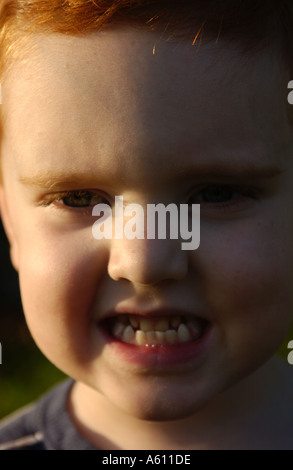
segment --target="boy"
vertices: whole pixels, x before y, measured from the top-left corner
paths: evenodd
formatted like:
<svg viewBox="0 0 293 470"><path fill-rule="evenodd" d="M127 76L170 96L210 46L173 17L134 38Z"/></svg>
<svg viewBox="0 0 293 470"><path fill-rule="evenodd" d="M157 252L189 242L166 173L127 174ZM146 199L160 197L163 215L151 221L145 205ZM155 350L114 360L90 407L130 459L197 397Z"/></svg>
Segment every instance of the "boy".
<svg viewBox="0 0 293 470"><path fill-rule="evenodd" d="M60 386L39 402L2 425L0 439L3 449L293 449L292 403L293 375L291 367L274 356L291 326L293 307L293 207L293 136L287 86L290 79L290 36L293 14L289 1L220 2L111 1L49 1L5 2L2 8L2 157L1 216L10 242L12 262L19 275L23 306L30 331L41 350L58 367L75 380ZM92 235L93 207L100 203L114 207L115 196L123 196L124 204L201 204L201 242L198 250L182 250L180 239L117 238L97 240Z"/></svg>

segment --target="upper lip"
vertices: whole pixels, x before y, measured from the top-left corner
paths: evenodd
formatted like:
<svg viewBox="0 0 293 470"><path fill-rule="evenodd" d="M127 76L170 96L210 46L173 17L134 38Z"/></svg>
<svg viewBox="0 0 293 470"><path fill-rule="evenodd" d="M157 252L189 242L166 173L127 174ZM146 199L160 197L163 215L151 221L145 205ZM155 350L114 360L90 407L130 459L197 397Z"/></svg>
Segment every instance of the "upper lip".
<svg viewBox="0 0 293 470"><path fill-rule="evenodd" d="M193 311L172 307L164 307L152 309L141 309L133 307L126 306L124 307L120 307L109 310L105 313L101 319L102 321L108 318L115 317L121 315L135 315L147 317L153 317L158 316L156 317L171 316L178 316L200 318L203 320L208 320L204 316Z"/></svg>

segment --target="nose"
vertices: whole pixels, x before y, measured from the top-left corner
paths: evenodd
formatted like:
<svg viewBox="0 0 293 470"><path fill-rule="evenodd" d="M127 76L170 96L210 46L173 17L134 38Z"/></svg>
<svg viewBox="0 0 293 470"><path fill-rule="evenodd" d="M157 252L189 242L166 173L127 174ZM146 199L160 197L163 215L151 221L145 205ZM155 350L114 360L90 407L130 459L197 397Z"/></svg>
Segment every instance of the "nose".
<svg viewBox="0 0 293 470"><path fill-rule="evenodd" d="M122 240L113 240L110 251L110 255L108 265L108 272L110 277L115 280L127 280L134 284L141 285L152 285L168 280L182 280L187 275L188 267L187 251L181 250L180 244L178 240L156 239L136 239L130 240L125 238Z"/></svg>

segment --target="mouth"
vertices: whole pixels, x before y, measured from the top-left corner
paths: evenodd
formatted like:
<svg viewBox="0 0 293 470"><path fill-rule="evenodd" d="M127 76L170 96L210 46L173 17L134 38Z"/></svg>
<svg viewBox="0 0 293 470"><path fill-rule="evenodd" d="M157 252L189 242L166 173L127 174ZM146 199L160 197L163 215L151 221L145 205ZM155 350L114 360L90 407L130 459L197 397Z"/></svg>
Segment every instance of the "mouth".
<svg viewBox="0 0 293 470"><path fill-rule="evenodd" d="M173 308L162 308L146 312L121 310L114 310L108 311L104 318L99 321L97 326L104 339L105 353L119 366L128 368L131 364L140 370L149 371L149 373L161 371L174 371L176 367L188 369L201 363L212 345L214 340L214 331L213 324L208 320L187 311Z"/></svg>
<svg viewBox="0 0 293 470"><path fill-rule="evenodd" d="M205 336L210 324L207 320L189 315L148 315L126 314L118 314L105 319L101 321L101 326L108 336L114 341L141 348L152 348L152 349L177 347L190 343L198 342Z"/></svg>

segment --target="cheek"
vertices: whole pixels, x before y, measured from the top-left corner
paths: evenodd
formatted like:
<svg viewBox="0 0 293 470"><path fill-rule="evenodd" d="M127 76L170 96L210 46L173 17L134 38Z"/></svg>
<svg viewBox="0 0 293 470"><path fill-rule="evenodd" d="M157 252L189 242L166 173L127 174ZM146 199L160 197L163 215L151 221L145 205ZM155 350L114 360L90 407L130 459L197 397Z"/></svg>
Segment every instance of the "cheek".
<svg viewBox="0 0 293 470"><path fill-rule="evenodd" d="M202 252L200 257L203 276L203 288L213 320L221 330L225 341L229 344L231 348L243 352L248 356L250 347L253 354L258 350L271 348L273 353L280 346L291 324L293 305L293 244L290 240L288 227L284 230L279 231L270 229L265 225L235 225L232 230L222 228L217 234L203 237Z"/></svg>
<svg viewBox="0 0 293 470"><path fill-rule="evenodd" d="M73 360L76 356L79 361L86 360L92 353L90 335L93 322L91 308L107 270L107 250L101 246L99 249L96 241L85 243L86 237L81 233L58 237L51 236L43 233L33 238L35 243L24 242L25 250L21 250L19 274L22 299L25 316L32 335L39 347L48 358L55 362L56 353L63 359L70 355Z"/></svg>

